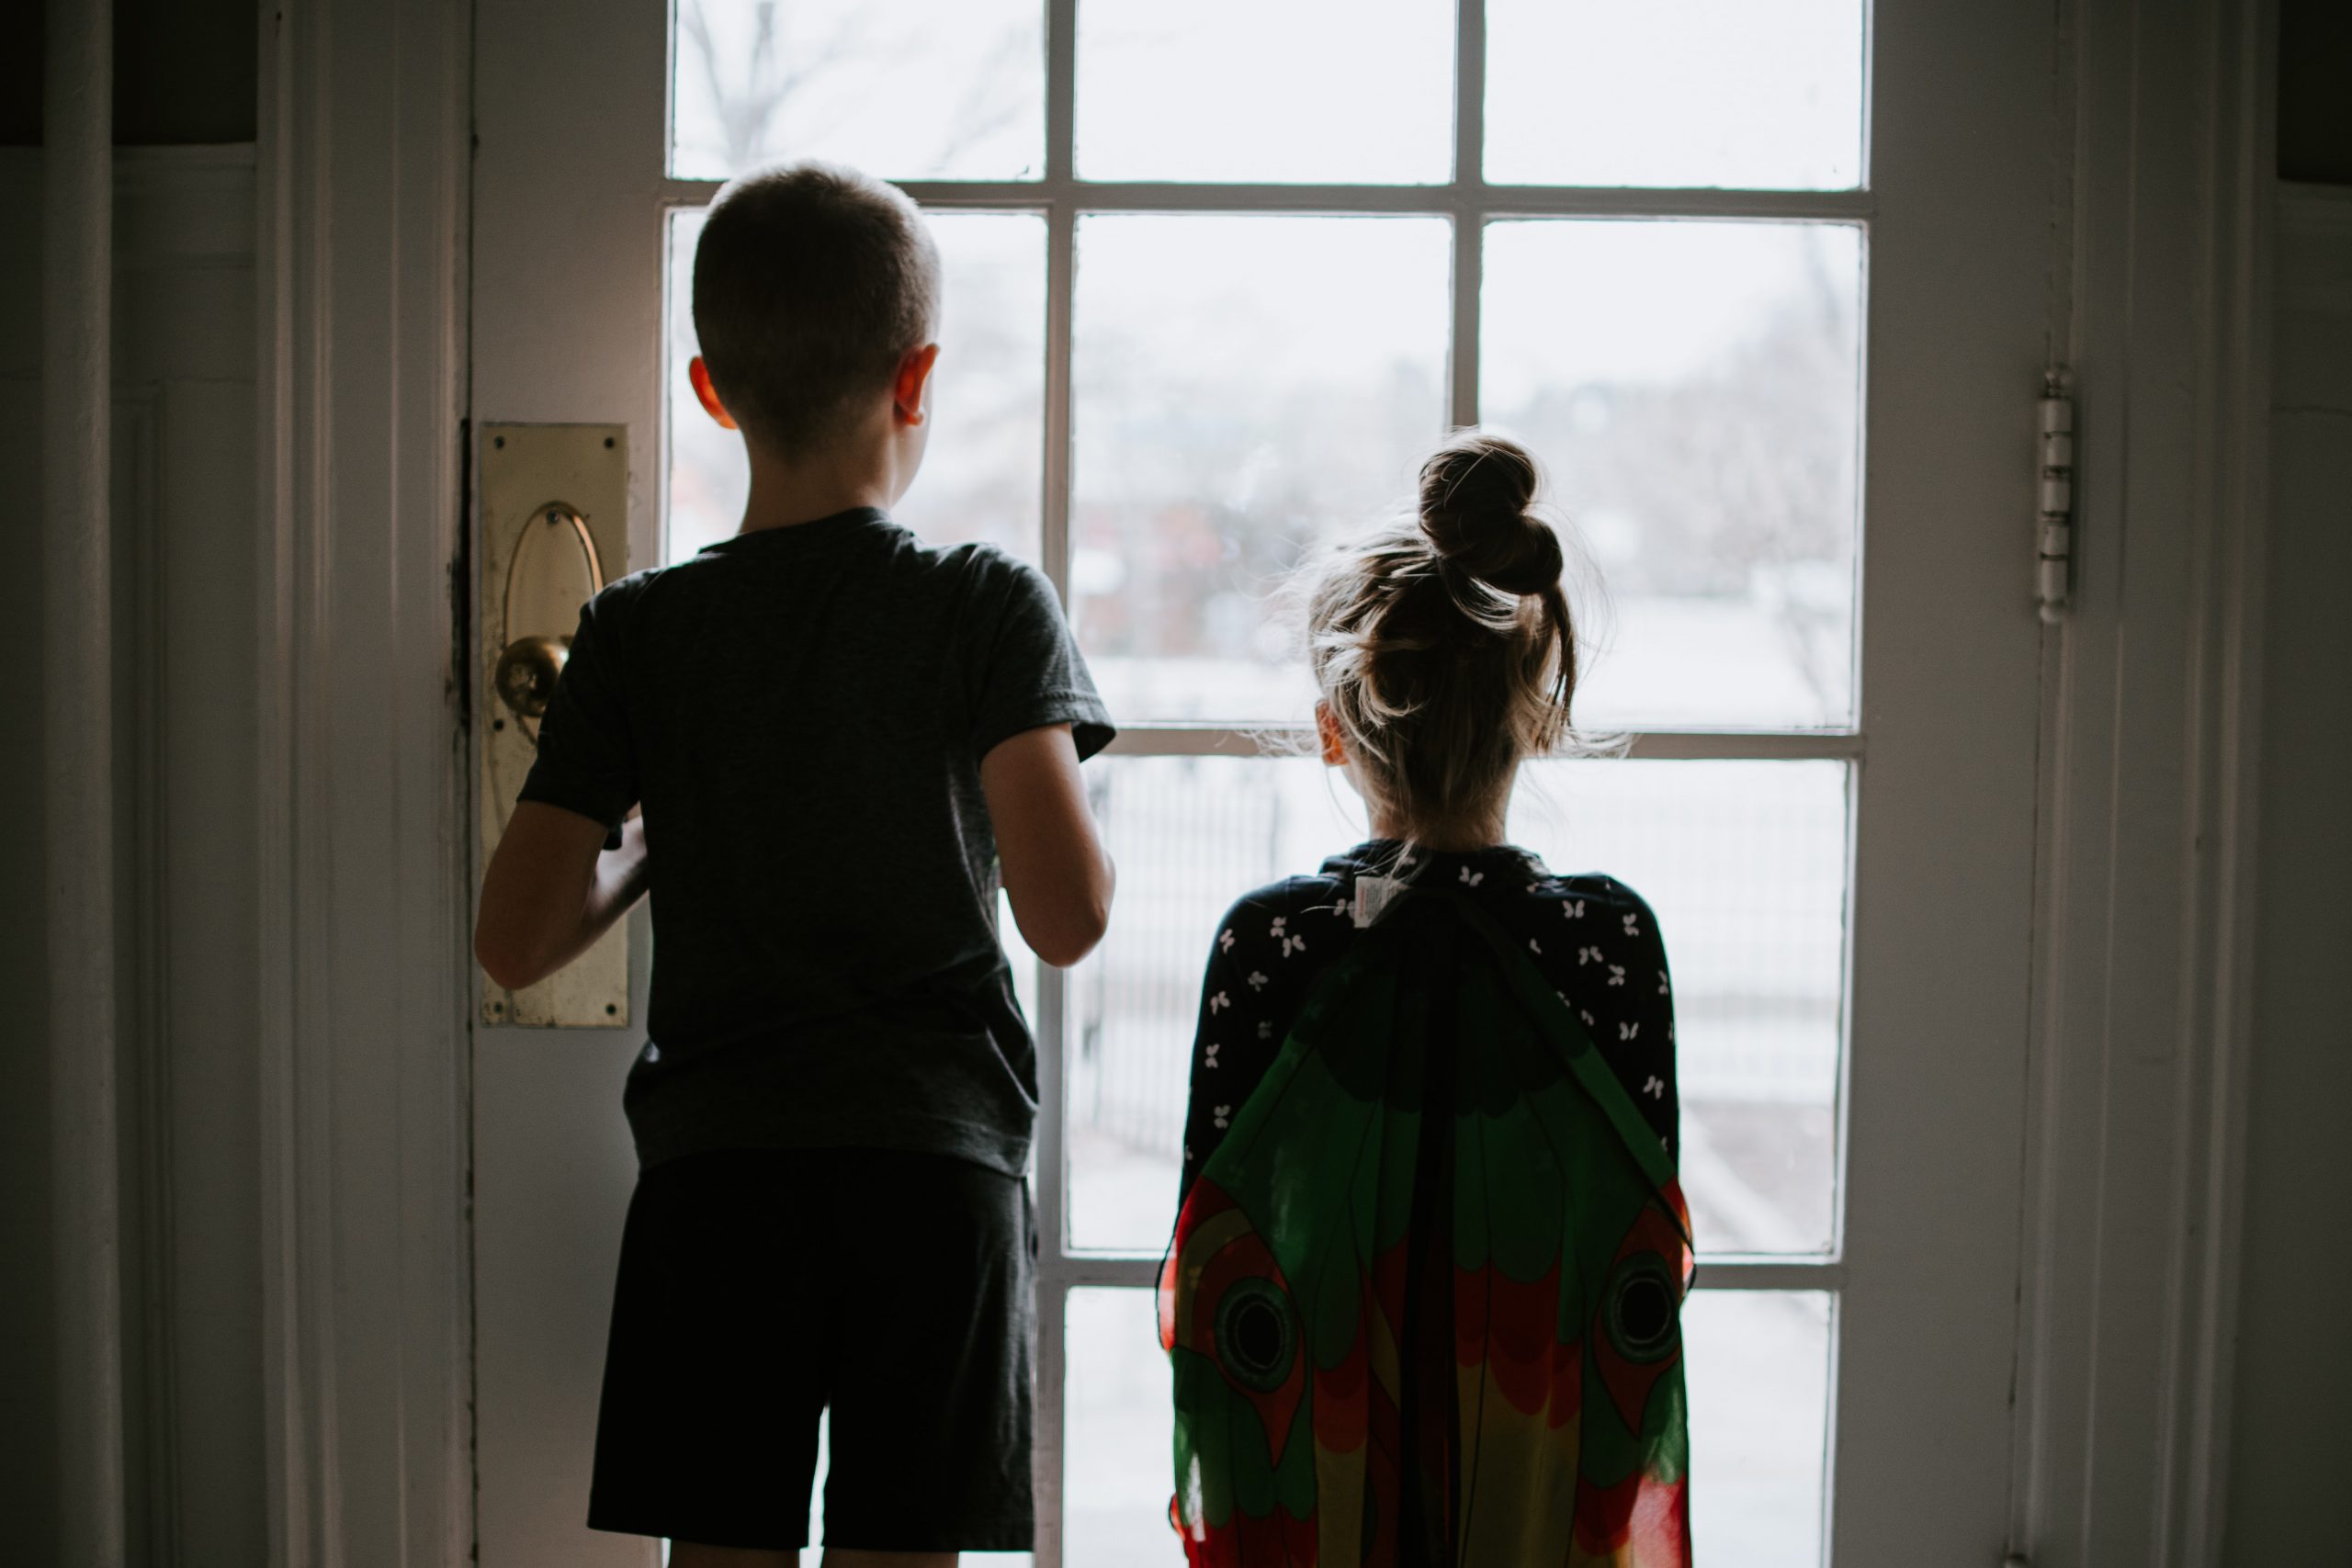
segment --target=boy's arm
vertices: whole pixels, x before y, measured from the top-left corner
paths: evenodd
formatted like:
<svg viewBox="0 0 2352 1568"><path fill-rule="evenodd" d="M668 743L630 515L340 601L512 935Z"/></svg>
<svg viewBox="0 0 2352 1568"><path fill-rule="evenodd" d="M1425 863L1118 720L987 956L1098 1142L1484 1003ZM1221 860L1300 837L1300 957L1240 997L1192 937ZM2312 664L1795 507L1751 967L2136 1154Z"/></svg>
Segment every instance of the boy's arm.
<svg viewBox="0 0 2352 1568"><path fill-rule="evenodd" d="M490 979L507 990L519 990L556 972L585 951L643 895L648 886L649 866L641 817L633 811L623 824L620 847L606 852L607 828L586 816L542 802L519 802L485 874L475 929L474 953Z"/></svg>
<svg viewBox="0 0 2352 1568"><path fill-rule="evenodd" d="M1116 878L1087 806L1070 724L1057 724L1018 732L993 747L981 760L980 775L998 846L1002 880L1021 934L1034 952L1058 968L1076 964L1100 942L1106 926Z"/></svg>

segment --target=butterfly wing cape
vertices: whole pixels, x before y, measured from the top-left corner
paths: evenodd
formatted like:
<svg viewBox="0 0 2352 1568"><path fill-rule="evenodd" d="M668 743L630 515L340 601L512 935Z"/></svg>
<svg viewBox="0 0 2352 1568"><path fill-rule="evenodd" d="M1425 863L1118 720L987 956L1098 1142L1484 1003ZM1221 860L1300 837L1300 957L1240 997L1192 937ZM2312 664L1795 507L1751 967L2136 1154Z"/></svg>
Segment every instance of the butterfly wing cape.
<svg viewBox="0 0 2352 1568"><path fill-rule="evenodd" d="M1159 1320L1174 1373L1176 1493L1170 1513L1192 1563L1250 1568L1516 1568L1533 1564L1675 1568L1690 1563L1686 1416L1679 1308L1692 1269L1686 1212L1668 1157L1570 1009L1491 917L1453 894L1416 893L1398 900L1318 985L1272 1066L1186 1197L1160 1282Z"/></svg>

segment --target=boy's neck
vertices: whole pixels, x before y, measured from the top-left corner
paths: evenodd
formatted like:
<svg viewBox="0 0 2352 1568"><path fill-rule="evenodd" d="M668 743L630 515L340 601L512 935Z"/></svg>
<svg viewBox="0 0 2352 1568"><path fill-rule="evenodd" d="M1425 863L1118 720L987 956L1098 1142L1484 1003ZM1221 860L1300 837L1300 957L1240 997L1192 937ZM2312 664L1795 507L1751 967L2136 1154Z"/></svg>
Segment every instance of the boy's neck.
<svg viewBox="0 0 2352 1568"><path fill-rule="evenodd" d="M886 436L854 434L815 452L792 458L781 457L747 440L751 464L751 483L740 532L745 534L812 522L862 507L887 511L905 491L912 472L901 474L898 446Z"/></svg>

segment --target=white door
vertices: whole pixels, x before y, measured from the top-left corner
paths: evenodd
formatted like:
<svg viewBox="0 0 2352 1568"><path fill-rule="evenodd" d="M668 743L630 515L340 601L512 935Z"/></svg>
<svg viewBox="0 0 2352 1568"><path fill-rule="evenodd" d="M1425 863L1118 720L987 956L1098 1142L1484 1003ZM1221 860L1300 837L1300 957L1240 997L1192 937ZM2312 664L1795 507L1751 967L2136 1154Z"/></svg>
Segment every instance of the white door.
<svg viewBox="0 0 2352 1568"><path fill-rule="evenodd" d="M1532 768L1512 831L1559 868L1613 871L1655 905L1675 964L1689 1189L1703 1259L1689 1324L1698 1548L1710 1563L1984 1564L1998 1560L2005 1520L2026 1020L2038 638L2031 601L2031 412L2042 360L2049 7L2008 0L1747 0L1606 6L1528 0L478 0L472 417L628 426L631 568L682 555L732 527L741 465L682 390L692 339L681 292L698 210L729 173L778 156L828 155L901 181L934 213L948 275L938 435L901 519L932 538L986 536L1038 562L1058 585L1124 736L1089 773L1123 875L1112 936L1070 975L1028 971L1042 1049L1040 1564L1171 1562L1164 1375L1147 1290L1170 1220L1193 989L1216 916L1235 894L1352 842L1362 826L1314 762L1276 754L1311 697L1269 598L1303 547L1402 493L1414 459L1451 424L1486 420L1524 434L1543 456L1588 557L1586 729L1632 735L1631 756ZM618 1098L635 1032L481 1028L475 1040L475 1206L481 1555L486 1568L644 1561L648 1548L581 1528L611 1271L632 1169Z"/></svg>

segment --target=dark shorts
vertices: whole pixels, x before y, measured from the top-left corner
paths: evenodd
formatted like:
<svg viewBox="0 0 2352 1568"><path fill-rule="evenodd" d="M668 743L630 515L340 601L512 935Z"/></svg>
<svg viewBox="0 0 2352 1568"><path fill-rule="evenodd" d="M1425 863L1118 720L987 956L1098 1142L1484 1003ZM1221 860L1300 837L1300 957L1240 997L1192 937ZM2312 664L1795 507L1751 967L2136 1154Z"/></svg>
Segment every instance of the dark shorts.
<svg viewBox="0 0 2352 1568"><path fill-rule="evenodd" d="M956 1158L891 1151L789 1149L697 1154L662 1164L641 1175L626 1222L602 1397L588 1523L594 1529L748 1549L800 1549L806 1540L820 1413L831 1409L824 1517L827 1545L880 1551L1028 1551L1032 1544L1033 1233L1024 1182Z"/></svg>

